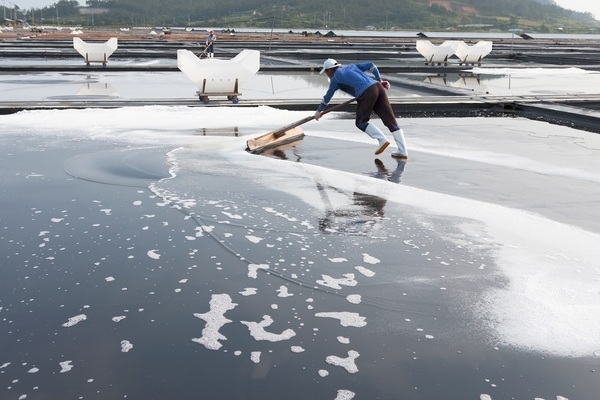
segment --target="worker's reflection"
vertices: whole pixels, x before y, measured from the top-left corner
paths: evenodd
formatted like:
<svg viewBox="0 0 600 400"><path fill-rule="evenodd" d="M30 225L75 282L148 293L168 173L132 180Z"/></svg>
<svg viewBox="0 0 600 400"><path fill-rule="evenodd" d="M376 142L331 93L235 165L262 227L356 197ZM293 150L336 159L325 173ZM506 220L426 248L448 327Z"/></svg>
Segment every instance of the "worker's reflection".
<svg viewBox="0 0 600 400"><path fill-rule="evenodd" d="M322 183L317 183L317 188L323 202L326 206L325 216L319 219L319 230L326 232L341 232L357 234L368 234L377 229L385 214L384 209L387 202L387 199L378 196L357 192L352 193L352 203L343 207L334 207L330 199L330 195L335 196L343 195L346 193L340 189L330 186L325 187ZM375 159L376 171L372 176L376 178L390 181L399 184L406 165L406 160L393 160L396 164L395 168L391 173L380 159Z"/></svg>
<svg viewBox="0 0 600 400"><path fill-rule="evenodd" d="M376 172L373 176L379 179L389 180L390 182L399 183L404 172L407 160L401 159L394 159L397 164L394 170L390 173L384 164L380 159L375 159L375 164L377 168Z"/></svg>
<svg viewBox="0 0 600 400"><path fill-rule="evenodd" d="M384 216L384 209L388 199L377 196L354 191L351 196L351 202L347 201L349 194L343 190L332 186L326 186L320 182L315 183L325 208L325 215L318 222L319 230L323 232L359 234L370 234L377 229ZM380 159L375 159L376 172L369 175L376 178L399 184L406 165L406 160L394 159L395 168L391 173ZM261 155L289 161L290 155L295 157L298 163L302 157L296 153L296 142L287 145L265 150ZM340 198L347 199L340 202ZM337 201L331 200L337 197Z"/></svg>
<svg viewBox="0 0 600 400"><path fill-rule="evenodd" d="M319 219L319 230L323 232L329 232L359 234L367 234L372 232L378 226L384 215L384 210L387 200L381 197L357 192L352 193L352 203L342 207L334 207L329 200L328 191L334 191L336 196L343 193L341 190L330 186L326 187L317 182L317 187L326 207L325 215Z"/></svg>

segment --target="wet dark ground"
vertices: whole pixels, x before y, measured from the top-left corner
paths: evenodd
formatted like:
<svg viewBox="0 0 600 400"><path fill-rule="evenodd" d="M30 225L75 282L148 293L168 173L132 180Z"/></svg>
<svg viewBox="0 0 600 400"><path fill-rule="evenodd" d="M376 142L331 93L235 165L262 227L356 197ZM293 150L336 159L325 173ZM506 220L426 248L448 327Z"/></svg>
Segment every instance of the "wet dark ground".
<svg viewBox="0 0 600 400"><path fill-rule="evenodd" d="M545 177L532 174L518 184L509 171L415 151L406 165L389 157L371 158L372 147L309 136L299 144L268 155L284 163L306 164L354 174L368 183L351 190L311 171L312 189L304 200L278 189L269 176L253 180L242 170L235 174L228 159L187 148L179 158L181 169L169 180L168 146L124 146L106 141L57 138L26 134L0 136L1 261L0 300L0 397L8 399L119 399L350 399L467 399L556 399L594 399L600 391L598 355L570 358L516 348L495 338L486 315L476 315L475 305L488 291L509 285L493 253L498 244L483 237L465 237L460 224L479 224L460 217L434 216L389 197L397 195L391 185L402 185L492 202L505 192L507 205L528 208L527 188L543 183ZM214 295L227 294L237 306L224 314L230 320L220 329L222 348L211 351L191 339L202 337L206 322L193 315L207 312ZM261 321L267 314L275 321L266 330L278 333L291 328L296 334L292 339L275 342L254 339L242 321ZM319 312L353 312L366 318L366 326L343 326L336 319L316 317ZM327 356L350 357L357 354L355 372L326 362ZM488 190L476 190L463 183L496 175L499 183L487 180ZM346 282L337 288L317 284L325 275ZM375 193L369 184L373 179L386 181L384 193ZM251 264L269 265L253 278L248 270ZM546 215L560 218L560 208L548 207ZM67 328L69 318L81 315L87 318ZM359 304L348 301L349 295L361 295ZM568 218L584 221L586 217L572 212ZM252 361L251 352L260 352L260 362ZM73 369L67 371L59 364L68 360ZM257 295L242 294L248 288L256 288ZM125 339L134 346L123 352ZM360 273L359 265L375 275ZM460 175L462 186L452 185Z"/></svg>

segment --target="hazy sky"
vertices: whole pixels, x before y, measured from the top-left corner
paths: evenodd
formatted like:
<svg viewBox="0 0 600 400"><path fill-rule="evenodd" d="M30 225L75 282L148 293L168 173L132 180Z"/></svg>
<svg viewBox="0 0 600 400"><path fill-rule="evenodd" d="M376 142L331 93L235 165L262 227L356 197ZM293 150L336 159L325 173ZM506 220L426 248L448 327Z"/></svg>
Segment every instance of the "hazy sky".
<svg viewBox="0 0 600 400"><path fill-rule="evenodd" d="M596 19L600 20L600 0L555 0L556 4L564 8L570 9L572 10L592 13ZM58 0L1 0L5 6L9 7L13 4L17 4L21 9L36 8L44 7L50 5L55 4ZM86 4L85 0L78 0L80 4L84 5Z"/></svg>
<svg viewBox="0 0 600 400"><path fill-rule="evenodd" d="M14 3L21 9L39 8L49 6L55 4L60 0L0 0L1 4L2 4L10 9ZM84 5L86 4L86 0L78 0L79 4Z"/></svg>
<svg viewBox="0 0 600 400"><path fill-rule="evenodd" d="M596 0L554 0L556 4L564 8L584 12L589 12L593 14L597 20L600 20L600 1Z"/></svg>

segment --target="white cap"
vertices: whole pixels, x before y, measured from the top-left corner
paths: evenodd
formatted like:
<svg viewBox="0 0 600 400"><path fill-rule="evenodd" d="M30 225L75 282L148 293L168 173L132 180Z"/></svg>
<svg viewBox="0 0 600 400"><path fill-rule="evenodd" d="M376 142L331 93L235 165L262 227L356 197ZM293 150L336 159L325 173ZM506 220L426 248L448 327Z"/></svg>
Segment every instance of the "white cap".
<svg viewBox="0 0 600 400"><path fill-rule="evenodd" d="M323 67L319 73L322 74L323 74L325 70L341 66L335 59L330 58L324 61Z"/></svg>

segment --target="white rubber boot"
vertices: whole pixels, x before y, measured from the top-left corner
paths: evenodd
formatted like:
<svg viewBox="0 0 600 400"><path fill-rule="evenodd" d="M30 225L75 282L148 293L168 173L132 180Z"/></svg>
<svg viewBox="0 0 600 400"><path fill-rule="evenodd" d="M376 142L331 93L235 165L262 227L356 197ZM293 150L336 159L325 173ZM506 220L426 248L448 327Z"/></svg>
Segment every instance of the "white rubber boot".
<svg viewBox="0 0 600 400"><path fill-rule="evenodd" d="M374 155L379 155L388 147L390 143L379 128L373 124L369 123L366 128L365 131L370 137L378 141L378 148Z"/></svg>
<svg viewBox="0 0 600 400"><path fill-rule="evenodd" d="M404 135L402 129L400 129L391 133L396 143L398 149L392 153L392 157L402 159L407 159L408 157L406 143Z"/></svg>

